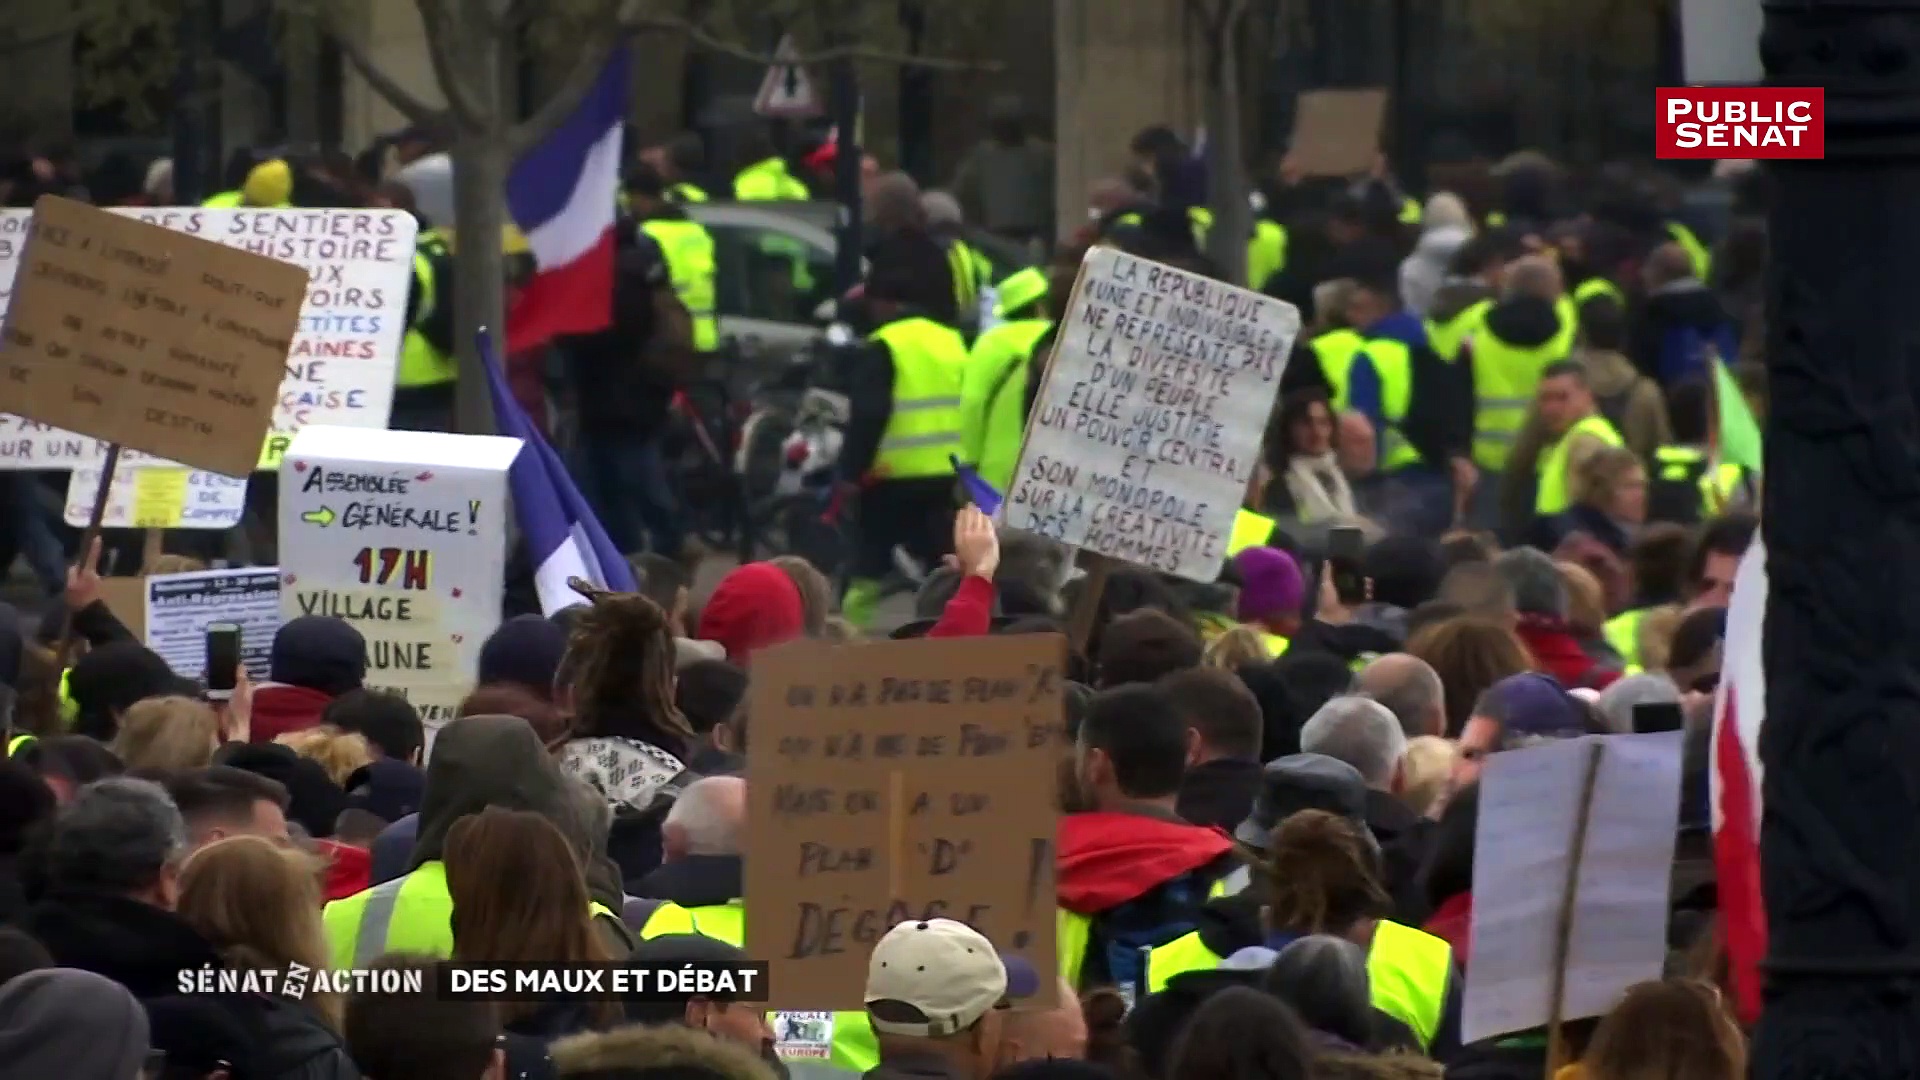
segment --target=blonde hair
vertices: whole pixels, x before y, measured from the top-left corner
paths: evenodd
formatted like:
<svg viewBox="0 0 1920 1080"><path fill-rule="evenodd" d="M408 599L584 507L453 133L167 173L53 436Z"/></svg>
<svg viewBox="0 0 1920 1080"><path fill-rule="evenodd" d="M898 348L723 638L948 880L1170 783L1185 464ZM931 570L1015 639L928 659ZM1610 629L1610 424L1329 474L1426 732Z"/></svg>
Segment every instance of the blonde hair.
<svg viewBox="0 0 1920 1080"><path fill-rule="evenodd" d="M129 769L153 769L175 771L202 768L210 765L221 738L219 717L207 703L183 696L166 696L144 699L129 707L123 715L111 747Z"/></svg>
<svg viewBox="0 0 1920 1080"><path fill-rule="evenodd" d="M161 575L204 571L210 568L205 560L190 556L175 554L163 554L158 556L145 572L150 575Z"/></svg>
<svg viewBox="0 0 1920 1080"><path fill-rule="evenodd" d="M1678 604L1668 604L1647 610L1640 620L1637 632L1638 657L1642 666L1649 671L1662 671L1666 669L1673 636L1684 616L1684 609Z"/></svg>
<svg viewBox="0 0 1920 1080"><path fill-rule="evenodd" d="M1418 736L1408 742L1402 765L1403 783L1400 799L1417 814L1424 816L1431 812L1445 792L1458 751L1454 742L1441 736Z"/></svg>
<svg viewBox="0 0 1920 1080"><path fill-rule="evenodd" d="M1644 475L1644 468L1639 458L1632 450L1622 447L1604 447L1594 452L1580 463L1576 479L1588 505L1603 511L1609 508L1616 492L1626 479L1637 471Z"/></svg>
<svg viewBox="0 0 1920 1080"><path fill-rule="evenodd" d="M343 787L354 772L373 761L375 755L367 739L362 734L346 732L334 725L321 725L280 735L273 741L292 749L300 756L318 763L336 785Z"/></svg>
<svg viewBox="0 0 1920 1080"><path fill-rule="evenodd" d="M1249 664L1264 663L1273 658L1260 629L1242 624L1228 629L1207 645L1203 653L1204 666L1232 671Z"/></svg>
<svg viewBox="0 0 1920 1080"><path fill-rule="evenodd" d="M311 970L329 965L329 953L321 916L320 863L310 855L257 836L235 836L216 841L191 854L183 868L177 914L217 949L227 967L288 969L296 963ZM314 992L303 998L337 1031L344 1002L335 994Z"/></svg>
<svg viewBox="0 0 1920 1080"><path fill-rule="evenodd" d="M821 626L820 637L824 640L834 642L854 642L862 639L861 631L846 619L838 615L830 615L825 618Z"/></svg>
<svg viewBox="0 0 1920 1080"><path fill-rule="evenodd" d="M1554 565L1563 583L1568 599L1568 625L1578 631L1589 633L1600 632L1608 618L1604 590L1597 577L1584 567L1571 561L1559 560Z"/></svg>

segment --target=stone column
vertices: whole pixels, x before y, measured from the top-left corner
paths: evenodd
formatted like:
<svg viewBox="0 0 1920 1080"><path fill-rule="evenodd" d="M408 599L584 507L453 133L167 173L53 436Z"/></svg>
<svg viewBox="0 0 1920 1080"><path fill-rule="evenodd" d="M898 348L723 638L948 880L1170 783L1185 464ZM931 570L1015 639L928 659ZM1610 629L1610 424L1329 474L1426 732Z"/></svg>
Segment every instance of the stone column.
<svg viewBox="0 0 1920 1080"><path fill-rule="evenodd" d="M1202 115L1197 46L1183 13L1185 0L1054 0L1056 73L1055 128L1057 142L1056 210L1060 231L1069 232L1086 219L1086 192L1094 181L1119 174L1127 164L1127 144L1138 130L1153 123L1166 123L1186 137L1198 126Z"/></svg>

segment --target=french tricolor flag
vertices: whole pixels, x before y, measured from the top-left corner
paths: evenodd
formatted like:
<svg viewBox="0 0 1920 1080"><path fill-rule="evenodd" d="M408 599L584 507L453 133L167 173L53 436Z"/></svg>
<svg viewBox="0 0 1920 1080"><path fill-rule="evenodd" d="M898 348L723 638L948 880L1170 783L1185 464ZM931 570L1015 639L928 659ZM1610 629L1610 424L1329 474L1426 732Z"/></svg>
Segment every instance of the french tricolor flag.
<svg viewBox="0 0 1920 1080"><path fill-rule="evenodd" d="M600 76L576 110L543 141L519 158L507 180L506 198L512 218L526 236L537 270L516 297L507 318L507 350L510 355L543 345L558 335L589 334L605 330L612 320L616 204L621 170L623 125L627 108L630 60L627 48L615 49Z"/></svg>
<svg viewBox="0 0 1920 1080"><path fill-rule="evenodd" d="M1760 965L1766 954L1768 930L1760 879L1759 833L1763 813L1760 733L1765 720L1766 677L1761 646L1769 587L1764 543L1757 536L1740 562L1728 610L1721 679L1715 700L1711 777L1716 874L1726 950L1739 1013L1748 1024L1758 1019L1762 998Z"/></svg>

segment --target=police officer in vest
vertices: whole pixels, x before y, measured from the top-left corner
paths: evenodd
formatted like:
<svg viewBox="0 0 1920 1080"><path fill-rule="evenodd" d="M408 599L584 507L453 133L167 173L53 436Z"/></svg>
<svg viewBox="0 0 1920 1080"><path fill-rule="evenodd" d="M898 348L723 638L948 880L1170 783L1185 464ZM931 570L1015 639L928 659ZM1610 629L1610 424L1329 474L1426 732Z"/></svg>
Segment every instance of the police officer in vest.
<svg viewBox="0 0 1920 1080"><path fill-rule="evenodd" d="M671 285L692 319L694 349L704 353L714 352L719 343L716 314L716 264L714 240L705 227L689 218L671 198L669 186L656 167L643 162L629 169L623 181L629 213L639 229L654 240L666 260Z"/></svg>
<svg viewBox="0 0 1920 1080"><path fill-rule="evenodd" d="M421 222L412 263L412 274L406 312L406 330L396 371L390 426L398 430L452 432L458 371L453 330L453 253L444 233Z"/></svg>
<svg viewBox="0 0 1920 1080"><path fill-rule="evenodd" d="M1195 931L1148 952L1146 980L1154 996L1139 1004L1135 1022L1146 1023L1190 992L1192 982L1235 978L1230 971L1245 971L1255 984L1278 951L1307 934L1334 934L1367 948L1372 1005L1395 1023L1422 1053L1440 1057L1458 1047L1462 981L1448 945L1443 940L1389 919L1393 906L1383 878L1379 845L1364 823L1367 786L1357 770L1344 762L1318 754L1296 754L1268 763L1251 815L1234 832L1247 858L1242 870L1227 879L1203 910ZM1313 872L1309 878L1296 872L1310 864Z"/></svg>
<svg viewBox="0 0 1920 1080"><path fill-rule="evenodd" d="M323 914L331 967L365 967L384 952L404 952L446 958L453 953L452 904L442 857L446 837L455 820L491 806L512 806L539 812L559 826L585 862L591 862L592 838L581 835L583 819L574 804L575 792L526 720L505 716L474 716L451 721L436 737L428 769L410 871L404 875L326 905ZM602 876L590 869L588 876L595 924L614 955L624 956L633 941L613 909L621 901L616 881L602 886Z"/></svg>
<svg viewBox="0 0 1920 1080"><path fill-rule="evenodd" d="M1363 342L1344 362L1323 365L1334 390L1333 407L1366 415L1379 436L1378 469L1386 477L1390 494L1386 512L1396 533L1437 536L1452 523L1456 499L1472 489L1477 474L1467 454L1472 431L1466 380L1462 369L1443 363L1431 345L1421 317L1404 307L1399 299L1397 249L1363 240L1344 253L1336 276L1351 281L1344 321Z"/></svg>
<svg viewBox="0 0 1920 1080"><path fill-rule="evenodd" d="M1538 384L1537 405L1541 420L1550 440L1541 452L1536 469L1537 484L1534 511L1536 518L1546 518L1563 513L1582 497L1577 483L1582 463L1601 448L1623 446L1625 442L1611 423L1599 412L1582 367L1575 361L1560 361L1548 366Z"/></svg>
<svg viewBox="0 0 1920 1080"><path fill-rule="evenodd" d="M859 627L870 620L894 566L896 547L924 565L935 565L950 548L954 512L952 460L963 452L961 398L968 353L964 339L951 325L927 316L943 299L951 310L950 283L939 248L900 240L874 249L862 299L864 322L870 329L864 348L852 350L844 363L850 415L840 463L840 498L858 500L851 578L841 606L845 617Z"/></svg>

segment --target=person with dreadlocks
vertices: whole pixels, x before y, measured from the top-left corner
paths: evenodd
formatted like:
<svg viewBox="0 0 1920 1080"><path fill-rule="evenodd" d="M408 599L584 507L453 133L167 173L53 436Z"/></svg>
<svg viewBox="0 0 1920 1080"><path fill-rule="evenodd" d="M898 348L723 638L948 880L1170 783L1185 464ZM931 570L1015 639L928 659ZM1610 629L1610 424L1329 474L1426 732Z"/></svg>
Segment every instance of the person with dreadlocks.
<svg viewBox="0 0 1920 1080"><path fill-rule="evenodd" d="M574 623L556 678L557 695L573 719L570 734L556 753L563 771L597 789L613 808L645 809L685 768L684 759L695 736L674 702L675 636L669 615L649 598L634 594L599 593Z"/></svg>
<svg viewBox="0 0 1920 1080"><path fill-rule="evenodd" d="M1137 1007L1129 1025L1144 1056L1156 1045L1162 1054L1187 1016L1211 993L1230 985L1260 986L1282 950L1295 942L1319 934L1348 940L1366 950L1366 966L1375 1023L1371 1050L1412 1048L1440 1061L1459 1048L1463 981L1446 942L1384 918L1393 905L1381 879L1379 848L1363 824L1354 817L1305 808L1286 816L1271 832L1265 853L1242 850L1254 875L1245 896L1258 902L1264 940L1236 949L1213 966L1193 967L1174 975ZM1162 985L1152 974L1150 961L1149 985Z"/></svg>

